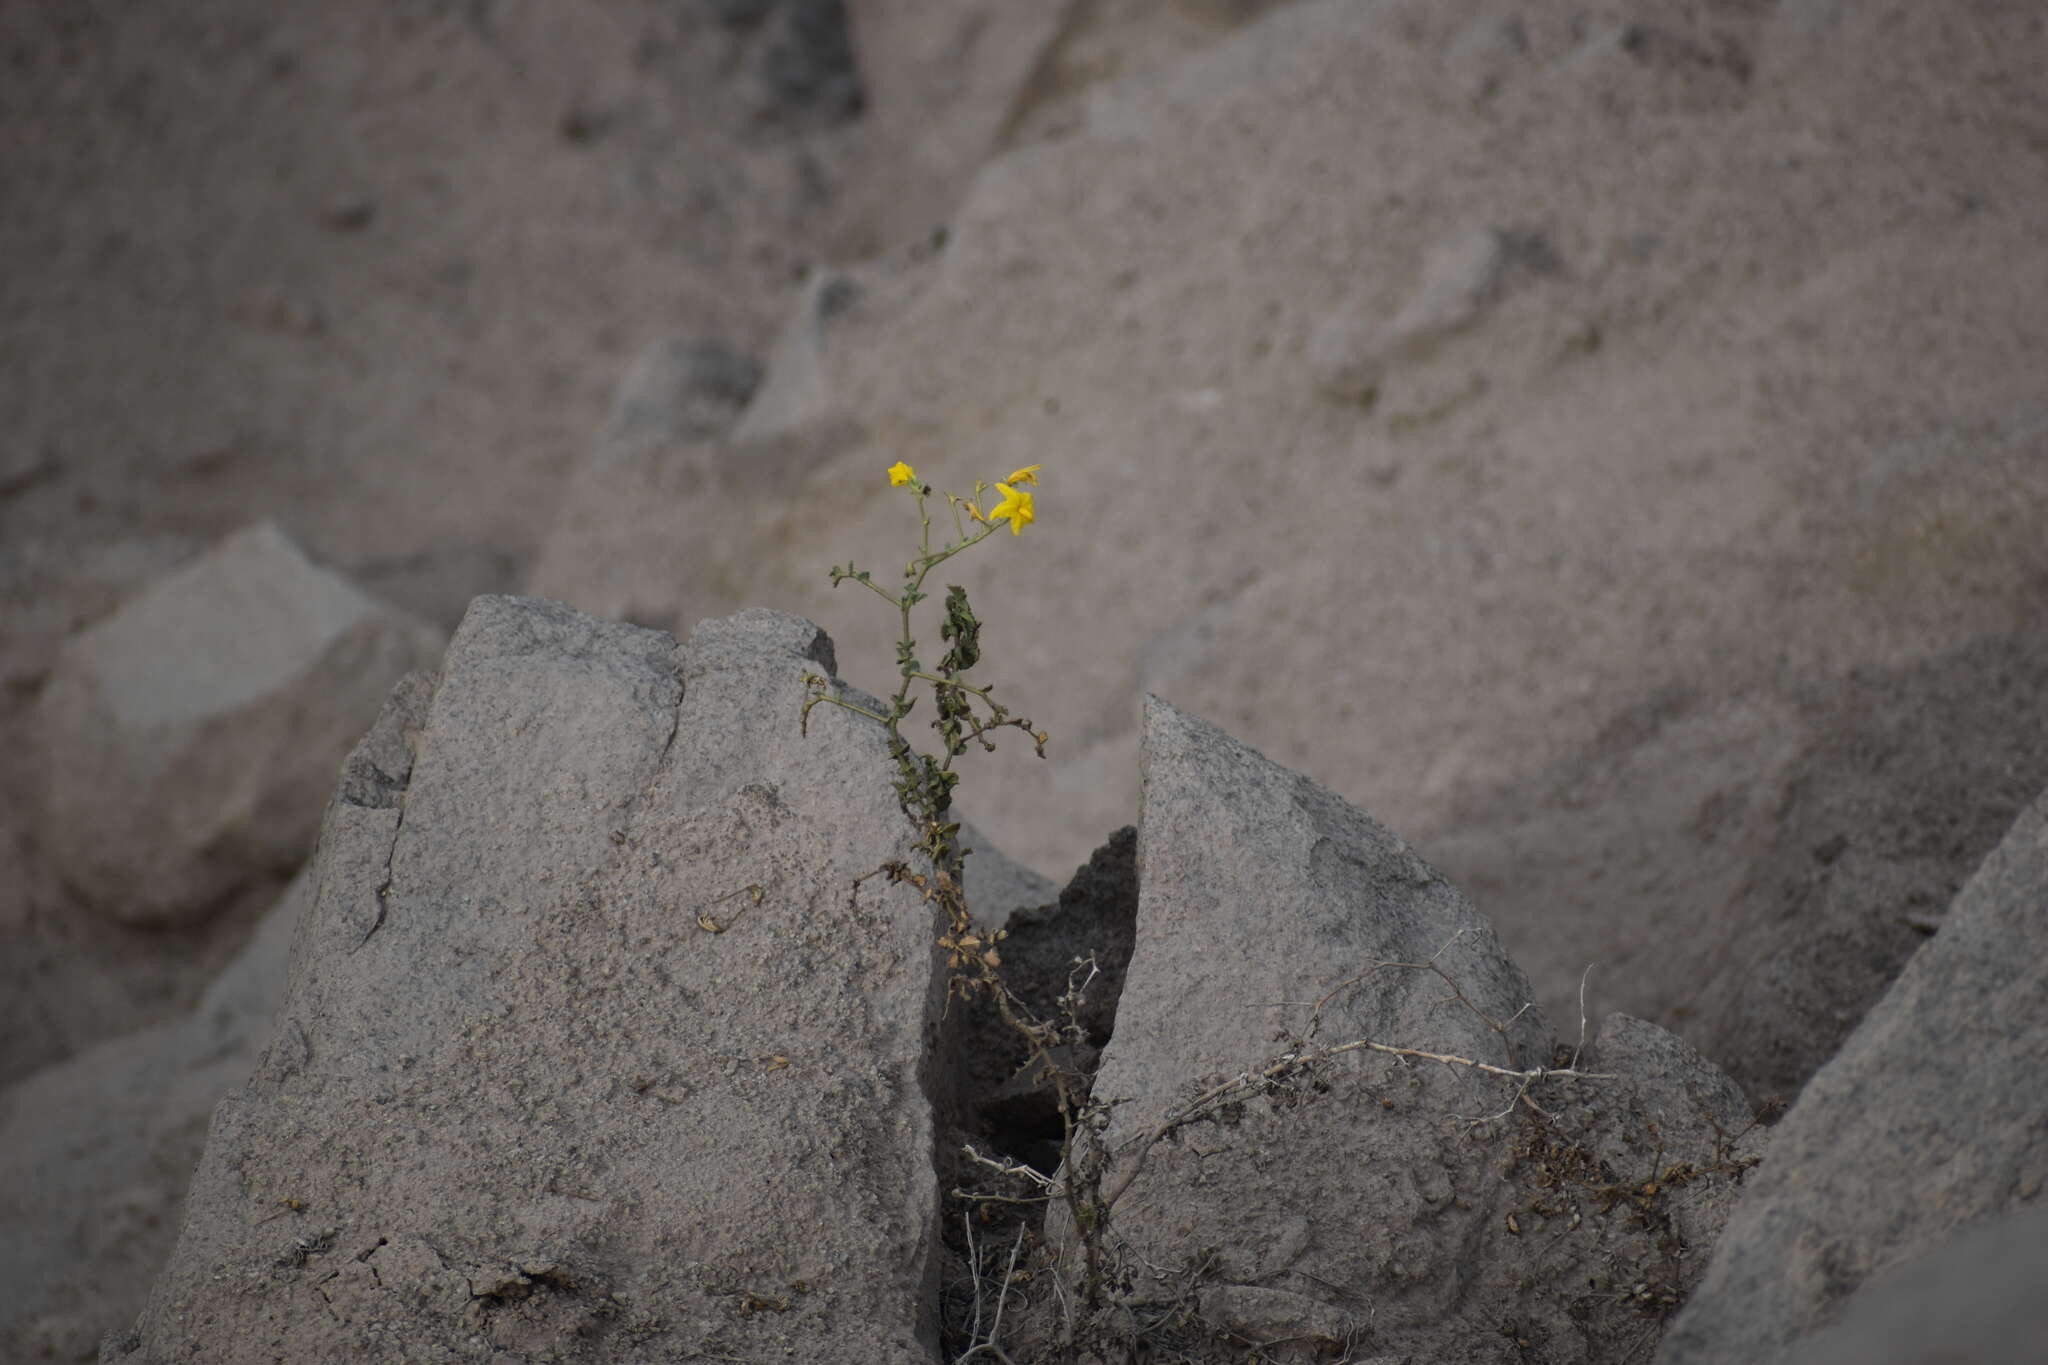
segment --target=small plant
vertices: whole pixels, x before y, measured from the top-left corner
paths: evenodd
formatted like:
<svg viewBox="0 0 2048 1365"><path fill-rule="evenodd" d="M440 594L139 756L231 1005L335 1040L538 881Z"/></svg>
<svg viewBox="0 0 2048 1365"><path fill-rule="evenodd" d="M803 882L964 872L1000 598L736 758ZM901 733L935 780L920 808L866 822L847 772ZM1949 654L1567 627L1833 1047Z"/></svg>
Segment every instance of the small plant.
<svg viewBox="0 0 2048 1365"><path fill-rule="evenodd" d="M934 549L932 541L934 489L900 460L887 471L890 483L914 498L921 528L918 546L893 592L850 561L829 571L834 587L851 579L881 597L898 613L898 685L892 697L871 707L833 693L829 678L808 673L800 726L820 703L839 706L885 726L900 805L917 829L920 866L891 860L856 880L881 875L915 887L945 913L941 935L955 994L991 1002L1005 1026L1023 1042L1030 1072L1050 1079L1063 1127L1054 1174L964 1148L968 1160L1032 1194L954 1192L976 1208L962 1211L965 1253L975 1288L966 1350L957 1359L1011 1360L998 1342L1011 1297L1036 1272L1019 1266L1029 1231L1021 1226L998 1273L994 1249L985 1256L974 1231L1002 1206L1045 1205L1062 1208L1080 1264L1075 1300L1069 1303L1055 1258L1052 1284L1062 1312L1058 1349L1071 1360L1084 1334L1106 1332L1104 1342L1136 1329L1110 1322L1114 1298L1130 1293L1127 1251L1114 1229L1116 1207L1144 1172L1152 1149L1192 1127L1242 1108L1244 1100L1292 1090L1328 1091L1321 1073L1339 1057L1363 1051L1482 1073L1512 1084L1512 1094L1500 1111L1466 1118L1468 1132L1526 1109L1547 1119L1534 1091L1544 1082L1610 1080L1611 1074L1579 1070L1577 1048L1553 1067L1517 1065L1508 1031L1515 1018L1495 1020L1476 1005L1436 961L1464 929L1423 962L1372 961L1315 1001L1304 1037L1285 1036L1285 1051L1212 1086L1111 1148L1107 1137L1113 1103L1092 1094L1092 1079L1070 1061L1084 1049L1083 997L1098 974L1092 957L1077 961L1052 1023L1037 1018L1001 977L1000 930L975 927L961 883L960 824L950 818L959 758L974 744L993 752L995 732L1011 726L1029 735L1042 759L1049 736L995 700L992 686L967 680L982 658L981 625L960 585L947 585L938 635L946 650L930 668L920 657L912 620L933 570L1008 526L1013 538L1034 522L1038 464L1019 469L995 485L977 482L971 495L944 494L954 536ZM1385 971L1432 972L1505 1043L1509 1065L1367 1038L1318 1043L1324 1007ZM918 703L919 683L930 686L937 750L922 752L903 729ZM1615 1195L1646 1200L1660 1187L1683 1182L1691 1168L1672 1166L1651 1182ZM699 928L720 933L742 906L723 922L700 914ZM769 1299L748 1304L749 1311L781 1306ZM1191 1293L1203 1270L1185 1276Z"/></svg>
<svg viewBox="0 0 2048 1365"><path fill-rule="evenodd" d="M832 704L880 722L888 731L890 752L899 769L895 786L904 811L920 826L920 849L930 861L934 885L903 875L933 896L958 879L962 855L957 846L958 822L947 819L959 776L954 763L974 743L993 753L993 732L1012 726L1031 736L1042 759L1049 736L993 699L993 686L966 682L966 674L981 661L981 626L961 585L947 585L940 639L948 646L932 671L920 660L913 628L913 610L929 597L924 583L935 568L994 535L1006 521L1014 538L1036 520L1033 494L1041 465L1031 465L992 485L977 480L972 496L944 494L953 522L954 540L932 548L931 485L919 480L913 467L899 461L886 472L892 486L907 490L915 500L922 529L917 554L906 563L900 588L891 592L851 562L829 570L834 587L850 579L869 589L897 610L901 624L896 653L900 684L880 712L830 694L825 677L807 673L801 726L817 704ZM921 752L902 732L916 704L915 689L920 682L931 685L939 753ZM995 966L994 947L977 941L966 919L964 901L954 916L952 950L957 968L968 955L988 955ZM985 513L981 504L991 490L1001 499Z"/></svg>
<svg viewBox="0 0 2048 1365"><path fill-rule="evenodd" d="M917 553L906 563L900 588L892 592L850 561L829 571L833 584L859 582L899 612L898 688L879 711L833 695L824 676L807 673L801 724L819 703L839 706L883 724L898 772L895 787L903 808L919 829L923 869L890 860L877 871L914 887L943 910L948 923L937 944L947 952L956 992L990 998L1006 1026L1024 1041L1032 1063L1053 1078L1064 1128L1061 1150L1065 1179L1046 1182L1084 1233L1090 1304L1101 1281L1098 1254L1104 1229L1099 1195L1100 1161L1079 1160L1076 1140L1095 1134L1106 1116L1090 1107L1086 1079L1060 1063L1055 1049L1081 1039L1079 985L1061 999L1067 1018L1061 1025L1038 1020L999 976L1001 930L981 931L972 922L962 885L958 822L948 818L959 775L954 763L974 743L993 753L993 732L1011 726L1029 735L1042 759L1049 736L993 698L993 686L970 683L965 677L981 660L981 625L960 585L947 585L939 639L948 646L932 670L920 659L913 627L913 609L928 598L925 582L935 568L996 534L1005 522L1014 538L1036 519L1033 492L1041 465L1024 466L993 485L978 480L971 495L944 494L955 538L933 548L932 488L901 460L887 471L891 486L906 489L915 500L921 528ZM916 704L918 683L930 684L935 714L930 724L941 740L937 754L920 751L902 731ZM999 499L984 511L983 503L992 491Z"/></svg>

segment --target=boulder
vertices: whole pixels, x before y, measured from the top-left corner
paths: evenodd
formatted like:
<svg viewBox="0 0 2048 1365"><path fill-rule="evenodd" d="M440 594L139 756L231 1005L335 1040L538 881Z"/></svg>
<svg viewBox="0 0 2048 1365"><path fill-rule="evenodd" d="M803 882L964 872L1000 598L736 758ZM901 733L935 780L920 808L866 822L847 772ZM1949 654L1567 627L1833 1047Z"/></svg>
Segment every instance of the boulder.
<svg viewBox="0 0 2048 1365"><path fill-rule="evenodd" d="M762 369L756 359L715 341L671 336L648 346L629 370L614 400L605 440L635 451L670 440L708 437L725 429L745 406L760 383Z"/></svg>
<svg viewBox="0 0 2048 1365"><path fill-rule="evenodd" d="M834 390L834 377L823 361L827 328L853 306L861 291L851 277L832 270L812 271L797 296L767 359L764 381L753 393L731 432L731 477L742 485L757 489L788 486L815 464L862 440L860 426L848 419L846 397Z"/></svg>
<svg viewBox="0 0 2048 1365"><path fill-rule="evenodd" d="M1697 1275L1688 1250L1710 1243L1757 1148L1743 1092L1680 1040L1645 1021L1610 1015L1595 1038L1558 1049L1526 982L1481 915L1408 844L1332 793L1153 696L1145 704L1136 943L1093 1095L1104 1114L1099 1141L1070 1155L1065 1178L1083 1182L1077 1214L1052 1204L1069 1301L1098 1309L1076 1335L1088 1359L1114 1359L1135 1333L1199 1361L1234 1359L1248 1346L1275 1360L1320 1361L1341 1353L1458 1361L1623 1361L1642 1348ZM1020 1340L1021 1358L1042 1358L1066 1328L1061 1307L1045 1299Z"/></svg>
<svg viewBox="0 0 2048 1365"><path fill-rule="evenodd" d="M943 989L932 907L878 870L913 849L879 726L830 706L797 733L806 673L832 670L831 642L803 620L760 610L702 624L687 644L535 599L476 600L451 644L440 679L396 750L358 750L327 813L275 1039L252 1079L217 1109L177 1247L137 1327L105 1356L147 1362L635 1360L708 1356L931 1361L936 1185L926 1056Z"/></svg>
<svg viewBox="0 0 2048 1365"><path fill-rule="evenodd" d="M1937 1248L1965 1226L2041 1198L2048 1178L2048 1133L2042 1125L2043 1077L2048 1075L2048 870L2048 795L2029 807L1955 900L1936 935L1926 943L1776 1127L1771 1157L1734 1211L1697 1296L1675 1324L1658 1357L1660 1364L1808 1357L1793 1345L1835 1317L1863 1282Z"/></svg>
<svg viewBox="0 0 2048 1365"><path fill-rule="evenodd" d="M1475 323L1498 298L1518 254L1534 266L1556 270L1555 258L1539 236L1482 228L1467 228L1431 245L1423 255L1414 289L1389 319L1379 315L1373 296L1382 286L1372 280L1365 295L1326 315L1309 341L1305 360L1321 388L1334 399L1371 406L1390 370L1400 364L1424 361L1432 351Z"/></svg>
<svg viewBox="0 0 2048 1365"><path fill-rule="evenodd" d="M408 668L432 662L443 642L433 627L370 598L341 577L312 564L279 528L265 521L231 535L192 562L147 588L66 644L41 693L37 714L44 768L37 830L42 847L87 906L126 925L168 925L202 919L245 882L294 868L310 849L336 766L373 718L386 691Z"/></svg>

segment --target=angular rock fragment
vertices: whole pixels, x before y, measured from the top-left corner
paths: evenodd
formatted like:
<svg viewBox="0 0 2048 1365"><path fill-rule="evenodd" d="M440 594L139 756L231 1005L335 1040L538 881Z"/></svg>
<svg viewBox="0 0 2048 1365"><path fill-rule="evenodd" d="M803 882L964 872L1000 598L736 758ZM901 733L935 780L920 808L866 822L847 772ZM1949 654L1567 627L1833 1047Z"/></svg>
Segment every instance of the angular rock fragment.
<svg viewBox="0 0 2048 1365"><path fill-rule="evenodd" d="M1053 881L1011 860L969 821L964 821L959 842L966 854L962 869L962 885L976 923L999 926L1014 913L1047 905L1059 899L1060 889Z"/></svg>
<svg viewBox="0 0 2048 1365"><path fill-rule="evenodd" d="M1137 941L1093 1096L1106 1110L1100 1146L1080 1145L1064 1173L1079 1184L1079 1215L1053 1214L1071 1299L1101 1307L1080 1333L1099 1353L1138 1335L1195 1359L1324 1360L1343 1353L1467 1361L1621 1361L1651 1338L1693 1278L1688 1248L1710 1241L1752 1152L1749 1105L1735 1086L1678 1040L1645 1022L1613 1015L1585 1049L1554 1051L1549 1027L1483 917L1409 846L1343 800L1156 698L1147 698L1141 764L1144 792ZM1025 1327L1049 1343L1064 1330L1049 1309Z"/></svg>
<svg viewBox="0 0 2048 1365"><path fill-rule="evenodd" d="M2040 1198L2048 1183L2048 1128L2043 1118L2048 1065L2048 803L2045 796L2028 808L1956 898L1936 935L1922 947L1832 1060L1816 1074L1774 1132L1771 1158L1733 1213L1701 1288L1662 1346L1660 1365L1740 1359L1767 1362L1831 1320L1865 1280L1938 1247L1965 1225Z"/></svg>
<svg viewBox="0 0 2048 1365"><path fill-rule="evenodd" d="M127 924L192 922L253 877L290 870L310 847L336 765L374 716L387 688L408 669L433 662L442 644L440 633L424 622L377 602L343 579L312 564L276 526L262 522L231 535L203 556L143 592L67 644L40 698L38 722L45 766L39 837L60 871L94 909Z"/></svg>
<svg viewBox="0 0 2048 1365"><path fill-rule="evenodd" d="M805 673L832 668L831 643L807 621L759 610L702 625L688 644L533 599L479 598L458 632L407 761L361 754L328 813L275 1041L251 1082L218 1108L177 1249L127 1347L135 1361L822 1359L930 1361L935 1185L925 1055L942 991L931 907L876 869L912 850L879 726L827 706L798 734Z"/></svg>

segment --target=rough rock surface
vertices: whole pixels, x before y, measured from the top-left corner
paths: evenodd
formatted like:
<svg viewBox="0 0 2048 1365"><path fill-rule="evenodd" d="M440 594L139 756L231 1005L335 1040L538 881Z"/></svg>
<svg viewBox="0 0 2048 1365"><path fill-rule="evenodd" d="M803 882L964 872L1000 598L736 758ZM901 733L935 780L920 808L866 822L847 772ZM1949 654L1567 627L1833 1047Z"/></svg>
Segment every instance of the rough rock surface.
<svg viewBox="0 0 2048 1365"><path fill-rule="evenodd" d="M39 838L63 875L92 908L125 924L158 925L204 917L244 883L295 867L310 842L336 766L375 715L386 690L409 668L433 661L444 641L431 625L374 600L340 577L317 567L274 525L261 523L236 533L67 642L42 690L36 713L43 769Z"/></svg>
<svg viewBox="0 0 2048 1365"><path fill-rule="evenodd" d="M1353 1048L1290 1067L1311 1049L1371 1041L1521 1070L1552 1066L1553 1038L1522 977L1479 914L1408 845L1333 794L1154 697L1146 700L1137 942L1093 1095L1111 1108L1101 1142L1110 1159L1080 1221L1100 1231L1094 1264L1072 1219L1061 1223L1070 1296L1085 1303L1090 1274L1100 1274L1105 1307L1080 1332L1088 1359L1112 1359L1136 1337L1190 1360L1237 1360L1248 1346L1285 1361L1379 1354L1460 1361L1623 1361L1641 1349L1698 1273L1686 1252L1711 1242L1747 1161L1751 1111L1739 1088L1680 1041L1647 1022L1611 1015L1578 1063L1601 1078L1554 1078L1531 1085L1438 1060ZM1063 1328L1064 1305L1041 1297L1030 1328L1043 1354Z"/></svg>
<svg viewBox="0 0 2048 1365"><path fill-rule="evenodd" d="M314 867L277 1035L252 1080L219 1107L178 1246L134 1334L110 1344L105 1359L634 1360L665 1351L919 1360L965 1340L956 1302L987 1311L990 1265L970 1239L941 1248L935 1143L969 1136L1049 1170L1044 1088L1014 1077L943 992L930 908L873 872L908 849L877 728L828 707L792 737L805 672L833 666L830 642L801 619L760 611L704 623L687 644L534 600L484 598L464 622L441 674L410 677L345 765ZM1560 1043L1484 918L1409 845L1322 787L1153 696L1146 704L1144 825L1115 835L1051 906L980 834L970 888L1012 929L1007 965L1036 1013L1082 947L1102 958L1102 984L1061 1063L1088 1072L1105 1115L1078 1225L1057 1201L1026 1267L1001 1343L1015 1359L1115 1359L1136 1341L1194 1362L1271 1358L1635 1361L1697 1291L1668 1359L1772 1358L1862 1283L1980 1216L2037 1197L2044 1174L2028 1106L2043 1058L2034 907L2048 881L2048 797L2027 813L1897 984L1766 1144L1740 1088L1676 1036L1622 1013ZM2031 1245L2024 1226L1959 1248L1956 1275ZM2026 1329L2023 1302L1972 1336L1987 1351ZM86 1317L51 1311L22 1340L66 1340ZM1077 1356L1061 1353L1070 1305L1078 1311Z"/></svg>
<svg viewBox="0 0 2048 1365"><path fill-rule="evenodd" d="M1843 1301L1869 1278L1939 1246L1964 1225L2041 1198L2048 1183L2048 1130L2043 1123L2043 1078L2048 1072L2048 796L2032 804L1963 890L1934 938L1919 950L1836 1056L1818 1072L1775 1131L1770 1159L1736 1209L1697 1298L1675 1324L1659 1358L1661 1365L1769 1359L1840 1312Z"/></svg>
<svg viewBox="0 0 2048 1365"><path fill-rule="evenodd" d="M910 848L879 729L831 707L813 715L807 741L794 725L807 671L831 669L830 643L807 622L765 611L704 623L687 644L533 599L479 598L456 635L429 706L403 724L411 756L357 755L327 815L276 1037L251 1083L218 1108L177 1249L125 1351L139 1361L640 1359L693 1352L895 1361L930 1360L935 1199L926 1045L942 990L931 914L912 890L867 873Z"/></svg>

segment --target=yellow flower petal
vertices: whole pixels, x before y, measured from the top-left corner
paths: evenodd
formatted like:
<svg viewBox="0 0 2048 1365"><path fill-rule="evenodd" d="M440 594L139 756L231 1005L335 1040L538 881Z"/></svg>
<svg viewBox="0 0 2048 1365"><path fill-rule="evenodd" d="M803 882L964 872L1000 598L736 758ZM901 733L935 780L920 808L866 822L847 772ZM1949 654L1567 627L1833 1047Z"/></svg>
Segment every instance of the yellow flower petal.
<svg viewBox="0 0 2048 1365"><path fill-rule="evenodd" d="M1012 484L1036 485L1038 481L1037 472L1042 468L1042 464L1035 464L1015 471L1008 476L1007 483Z"/></svg>
<svg viewBox="0 0 2048 1365"><path fill-rule="evenodd" d="M1011 488L1008 484L998 483L995 489L1003 495L1003 500L989 515L991 521L1009 519L1013 535L1020 535L1023 526L1035 521L1035 510L1033 504L1033 495L1029 492Z"/></svg>
<svg viewBox="0 0 2048 1365"><path fill-rule="evenodd" d="M963 501L963 505L972 520L978 523L986 523L986 519L976 503L969 501Z"/></svg>
<svg viewBox="0 0 2048 1365"><path fill-rule="evenodd" d="M914 482L916 478L916 474L913 468L906 463L900 460L889 468L887 472L892 486L901 486Z"/></svg>

